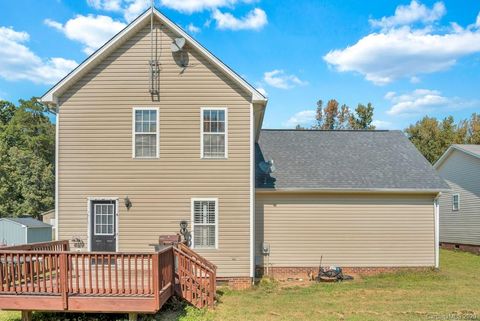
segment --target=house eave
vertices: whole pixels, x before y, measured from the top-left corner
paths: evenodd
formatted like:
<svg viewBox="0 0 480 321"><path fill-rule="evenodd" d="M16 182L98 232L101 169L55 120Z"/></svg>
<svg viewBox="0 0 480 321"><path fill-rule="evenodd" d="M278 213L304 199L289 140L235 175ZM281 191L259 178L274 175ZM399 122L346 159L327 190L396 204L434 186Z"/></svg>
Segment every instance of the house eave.
<svg viewBox="0 0 480 321"><path fill-rule="evenodd" d="M368 193L403 194L436 194L449 191L448 189L421 189L399 188L278 188L280 189L272 188L260 188L256 187L256 193L262 194L263 193Z"/></svg>

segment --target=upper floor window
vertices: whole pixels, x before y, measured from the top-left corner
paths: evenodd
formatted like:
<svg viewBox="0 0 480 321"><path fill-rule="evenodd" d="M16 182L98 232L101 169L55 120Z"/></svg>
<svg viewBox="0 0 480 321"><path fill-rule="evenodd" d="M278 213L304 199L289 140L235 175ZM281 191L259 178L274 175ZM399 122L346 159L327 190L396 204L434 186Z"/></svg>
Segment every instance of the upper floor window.
<svg viewBox="0 0 480 321"><path fill-rule="evenodd" d="M192 199L192 206L193 248L217 248L218 207L218 203L217 199Z"/></svg>
<svg viewBox="0 0 480 321"><path fill-rule="evenodd" d="M133 131L133 156L136 158L159 158L159 153L158 146L159 130L158 126L159 120L159 112L158 108L134 108Z"/></svg>
<svg viewBox="0 0 480 321"><path fill-rule="evenodd" d="M227 110L226 108L203 108L201 112L202 133L201 142L201 158L227 158L227 152L228 140L227 133L228 129Z"/></svg>
<svg viewBox="0 0 480 321"><path fill-rule="evenodd" d="M453 194L452 197L452 210L454 211L458 211L459 209L460 203L460 199L459 194Z"/></svg>

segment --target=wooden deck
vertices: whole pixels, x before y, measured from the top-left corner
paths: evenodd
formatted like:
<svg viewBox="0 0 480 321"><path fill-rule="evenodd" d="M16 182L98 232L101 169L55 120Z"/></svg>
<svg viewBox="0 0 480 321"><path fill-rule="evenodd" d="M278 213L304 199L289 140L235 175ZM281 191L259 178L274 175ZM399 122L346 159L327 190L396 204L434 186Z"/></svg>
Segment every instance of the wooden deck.
<svg viewBox="0 0 480 321"><path fill-rule="evenodd" d="M169 247L157 253L117 253L71 252L68 248L68 242L63 241L16 247L0 248L0 309L10 310L132 313L156 313L172 295L176 294L199 308L214 305L215 289L216 267L182 244L177 247Z"/></svg>

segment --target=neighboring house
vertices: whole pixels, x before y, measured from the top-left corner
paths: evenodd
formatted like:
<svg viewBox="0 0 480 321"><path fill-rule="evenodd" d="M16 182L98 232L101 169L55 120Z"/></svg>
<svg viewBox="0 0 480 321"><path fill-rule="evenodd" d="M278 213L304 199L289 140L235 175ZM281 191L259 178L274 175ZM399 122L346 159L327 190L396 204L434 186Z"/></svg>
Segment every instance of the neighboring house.
<svg viewBox="0 0 480 321"><path fill-rule="evenodd" d="M381 131L375 132L261 131L267 99L255 89L160 12L155 9L153 34L150 25L150 12L145 12L45 94L41 101L57 105L57 169L56 208L57 239L81 239L85 244L84 250L103 251L137 251L154 250L148 245L157 241L159 235L178 233L181 220L186 220L193 235L192 248L218 266L218 276L239 283L251 282L256 266L264 266L260 249L265 241L270 244L271 263L273 267L295 268L294 273L317 266L322 254L325 263L364 268L426 267L439 265L434 201L439 192L449 188L401 133ZM277 169L267 180L272 186L256 186L255 148L259 160L262 152L266 160L273 159ZM268 163L264 162L261 167L268 170Z"/></svg>
<svg viewBox="0 0 480 321"><path fill-rule="evenodd" d="M47 224L49 224L53 227L52 230L52 238L55 239L56 232L55 231L55 225L56 227L55 218L55 209L51 209L40 214L41 218L42 216L42 221Z"/></svg>
<svg viewBox="0 0 480 321"><path fill-rule="evenodd" d="M443 247L450 248L456 248L480 254L480 145L451 145L434 166L440 176L447 181L452 190L443 194L440 198L440 240Z"/></svg>
<svg viewBox="0 0 480 321"><path fill-rule="evenodd" d="M17 217L15 218L0 218L0 244L5 245L16 245L52 241L52 226L44 223L31 217Z"/></svg>

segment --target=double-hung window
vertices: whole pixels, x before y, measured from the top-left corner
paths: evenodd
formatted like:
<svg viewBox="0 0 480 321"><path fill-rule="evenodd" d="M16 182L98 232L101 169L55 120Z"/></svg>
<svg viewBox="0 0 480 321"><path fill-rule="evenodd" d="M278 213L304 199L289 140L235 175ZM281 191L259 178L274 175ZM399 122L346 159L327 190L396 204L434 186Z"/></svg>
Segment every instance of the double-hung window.
<svg viewBox="0 0 480 321"><path fill-rule="evenodd" d="M203 108L201 111L201 126L202 130L201 145L201 158L227 158L228 144L227 133L228 131L227 108Z"/></svg>
<svg viewBox="0 0 480 321"><path fill-rule="evenodd" d="M133 113L133 157L138 158L158 158L159 154L159 148L158 144L159 134L159 112L158 108L134 108Z"/></svg>
<svg viewBox="0 0 480 321"><path fill-rule="evenodd" d="M217 248L218 214L218 199L192 199L193 244L193 247L199 249L213 249Z"/></svg>
<svg viewBox="0 0 480 321"><path fill-rule="evenodd" d="M453 211L457 211L459 210L460 202L460 198L459 194L453 194L452 197L452 209Z"/></svg>

